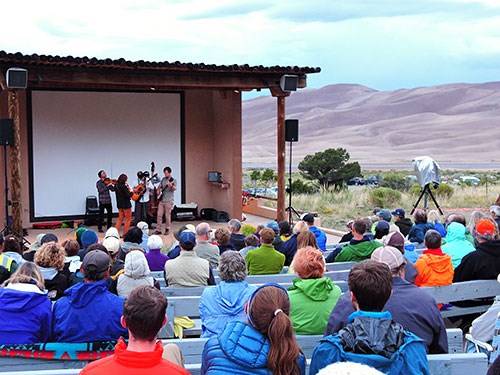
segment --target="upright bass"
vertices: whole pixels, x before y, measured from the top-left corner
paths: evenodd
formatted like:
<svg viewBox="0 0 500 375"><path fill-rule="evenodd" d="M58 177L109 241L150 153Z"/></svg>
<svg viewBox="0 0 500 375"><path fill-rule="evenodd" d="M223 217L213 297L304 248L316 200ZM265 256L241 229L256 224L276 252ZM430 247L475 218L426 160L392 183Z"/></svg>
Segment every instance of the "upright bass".
<svg viewBox="0 0 500 375"><path fill-rule="evenodd" d="M158 200L156 192L156 188L151 192L150 193L150 199L148 203L148 208L147 212L148 216L154 219L155 219L157 215L158 205ZM155 177L155 164L153 160L151 163L151 173L152 179L156 178ZM154 185L154 181L153 181L153 185Z"/></svg>

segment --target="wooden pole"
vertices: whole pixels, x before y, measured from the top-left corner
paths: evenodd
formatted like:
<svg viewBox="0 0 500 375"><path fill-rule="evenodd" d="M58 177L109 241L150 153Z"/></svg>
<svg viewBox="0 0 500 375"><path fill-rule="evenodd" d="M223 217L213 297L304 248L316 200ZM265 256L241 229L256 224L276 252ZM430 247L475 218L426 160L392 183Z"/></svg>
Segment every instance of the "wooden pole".
<svg viewBox="0 0 500 375"><path fill-rule="evenodd" d="M279 222L285 219L285 147L286 143L285 138L285 96L278 96L277 99L277 185L278 189L277 204L277 221Z"/></svg>
<svg viewBox="0 0 500 375"><path fill-rule="evenodd" d="M13 119L14 123L14 127L13 131L14 139L10 154L10 166L11 172L10 176L11 188L11 197L12 207L11 214L13 221L12 225L14 230L20 235L23 236L22 211L21 197L22 195L21 176L20 172L21 166L20 123L19 106L19 100L17 90L11 90L9 93L9 117Z"/></svg>

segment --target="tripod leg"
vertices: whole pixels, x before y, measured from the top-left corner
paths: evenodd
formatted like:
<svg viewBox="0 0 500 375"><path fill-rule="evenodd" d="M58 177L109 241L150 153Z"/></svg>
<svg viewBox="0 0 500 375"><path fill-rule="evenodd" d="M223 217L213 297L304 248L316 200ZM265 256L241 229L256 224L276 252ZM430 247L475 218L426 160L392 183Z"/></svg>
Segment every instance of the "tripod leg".
<svg viewBox="0 0 500 375"><path fill-rule="evenodd" d="M431 197L433 201L441 215L445 215L444 214L440 207L431 190L429 188L429 194Z"/></svg>
<svg viewBox="0 0 500 375"><path fill-rule="evenodd" d="M419 197L414 205L412 210L410 214L411 215L413 215L414 212L418 206L419 203L422 198L423 197L426 190L427 184L422 191Z"/></svg>

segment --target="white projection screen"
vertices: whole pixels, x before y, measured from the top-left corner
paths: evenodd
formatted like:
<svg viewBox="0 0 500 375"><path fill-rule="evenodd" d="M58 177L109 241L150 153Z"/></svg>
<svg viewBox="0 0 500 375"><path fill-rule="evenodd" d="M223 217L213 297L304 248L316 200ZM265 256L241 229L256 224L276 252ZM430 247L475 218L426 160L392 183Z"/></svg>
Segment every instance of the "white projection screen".
<svg viewBox="0 0 500 375"><path fill-rule="evenodd" d="M176 205L182 202L182 138L181 93L88 92L84 91L56 91L34 90L31 93L31 173L31 219L35 221L45 219L68 218L85 214L85 198L90 195L97 195L96 184L98 171L104 169L109 177L116 178L122 173L127 174L129 186L133 187L136 183L138 170L150 170L151 162L155 162L159 178L163 177L163 167L169 165L172 169L172 176L177 179ZM111 193L113 201L113 210L117 213L115 195Z"/></svg>

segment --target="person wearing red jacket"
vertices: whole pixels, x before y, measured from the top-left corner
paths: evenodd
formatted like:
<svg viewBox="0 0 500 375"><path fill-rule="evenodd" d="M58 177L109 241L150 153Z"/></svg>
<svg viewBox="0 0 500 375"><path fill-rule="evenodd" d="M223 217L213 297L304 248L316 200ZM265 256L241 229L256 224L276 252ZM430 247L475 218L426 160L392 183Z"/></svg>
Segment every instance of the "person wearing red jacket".
<svg viewBox="0 0 500 375"><path fill-rule="evenodd" d="M129 341L128 346L121 337L116 345L114 354L89 364L81 371L79 375L108 375L113 373L123 375L159 374L180 375L189 375L189 372L182 367L182 355L178 347L173 344L168 344L165 354L161 342L157 340L157 333L166 322L167 298L157 289L147 284L136 288L132 291L124 304L124 312L120 322L129 332ZM176 364L162 357L167 357L178 362Z"/></svg>

